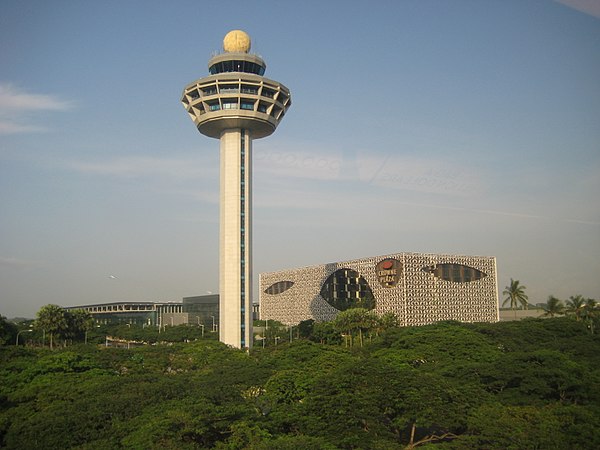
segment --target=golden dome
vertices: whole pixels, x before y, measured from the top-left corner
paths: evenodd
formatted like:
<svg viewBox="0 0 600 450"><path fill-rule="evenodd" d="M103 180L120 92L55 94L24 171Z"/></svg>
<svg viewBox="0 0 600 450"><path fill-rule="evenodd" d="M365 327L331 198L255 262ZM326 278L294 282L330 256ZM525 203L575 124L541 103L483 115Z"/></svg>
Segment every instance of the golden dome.
<svg viewBox="0 0 600 450"><path fill-rule="evenodd" d="M223 48L225 52L239 52L248 53L251 47L251 42L250 38L248 34L241 30L232 30L226 34L223 40Z"/></svg>

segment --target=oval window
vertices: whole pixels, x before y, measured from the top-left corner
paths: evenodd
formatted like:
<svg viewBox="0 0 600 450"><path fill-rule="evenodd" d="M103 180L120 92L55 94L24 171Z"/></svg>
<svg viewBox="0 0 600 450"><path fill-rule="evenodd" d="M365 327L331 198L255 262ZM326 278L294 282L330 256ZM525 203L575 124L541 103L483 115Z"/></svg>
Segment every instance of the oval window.
<svg viewBox="0 0 600 450"><path fill-rule="evenodd" d="M425 267L421 270L430 273L436 277L447 281L464 283L478 280L484 278L487 274L474 268L465 265L454 263L444 263Z"/></svg>
<svg viewBox="0 0 600 450"><path fill-rule="evenodd" d="M280 294L286 291L291 288L294 284L294 282L290 281L280 281L273 284L266 289L265 289L264 293L274 295Z"/></svg>

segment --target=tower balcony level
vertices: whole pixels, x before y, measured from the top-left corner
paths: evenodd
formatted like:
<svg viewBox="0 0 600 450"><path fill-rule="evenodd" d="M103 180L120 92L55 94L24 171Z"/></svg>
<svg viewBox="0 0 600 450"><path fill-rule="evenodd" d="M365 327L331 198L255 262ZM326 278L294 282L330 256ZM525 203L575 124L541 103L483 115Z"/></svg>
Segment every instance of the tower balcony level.
<svg viewBox="0 0 600 450"><path fill-rule="evenodd" d="M181 101L200 133L213 138L219 138L224 130L240 128L249 130L253 139L265 137L273 133L291 104L290 90L282 84L253 73L237 72L223 72L200 79L185 87Z"/></svg>

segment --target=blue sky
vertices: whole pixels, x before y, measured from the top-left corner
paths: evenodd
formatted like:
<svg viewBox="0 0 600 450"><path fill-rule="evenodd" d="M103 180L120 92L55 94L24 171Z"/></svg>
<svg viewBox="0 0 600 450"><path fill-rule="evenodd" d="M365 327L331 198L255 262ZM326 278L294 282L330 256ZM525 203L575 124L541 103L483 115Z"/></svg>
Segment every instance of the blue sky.
<svg viewBox="0 0 600 450"><path fill-rule="evenodd" d="M293 104L274 136L254 142L254 273L406 251L497 256L500 293L511 277L522 281L533 303L580 294L600 300L600 6L595 1L311 1L126 1L4 1L0 3L0 315L32 317L43 304L73 305L109 301L173 301L218 290L218 142L198 134L179 101L184 85L207 74L207 60L221 48L223 36L231 29L243 29L252 37L252 49L267 61L266 76L284 83L291 91Z"/></svg>

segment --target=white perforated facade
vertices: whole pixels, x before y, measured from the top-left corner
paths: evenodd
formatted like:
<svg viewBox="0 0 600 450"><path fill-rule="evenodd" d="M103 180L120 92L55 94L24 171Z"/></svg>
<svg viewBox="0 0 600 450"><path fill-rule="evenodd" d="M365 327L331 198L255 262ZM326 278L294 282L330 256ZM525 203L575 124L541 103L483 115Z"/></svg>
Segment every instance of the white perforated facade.
<svg viewBox="0 0 600 450"><path fill-rule="evenodd" d="M260 274L260 319L273 319L289 325L308 319L319 321L332 320L340 310L352 307L366 307L380 314L392 311L404 326L420 325L447 320L455 320L465 322L494 322L499 320L496 265L495 257L413 253L397 253L389 255Z"/></svg>

